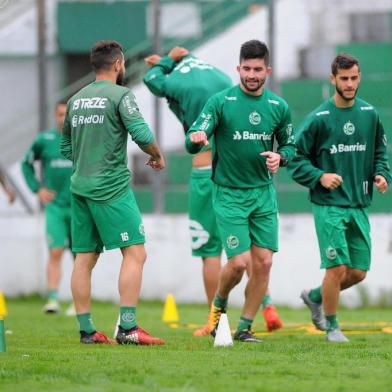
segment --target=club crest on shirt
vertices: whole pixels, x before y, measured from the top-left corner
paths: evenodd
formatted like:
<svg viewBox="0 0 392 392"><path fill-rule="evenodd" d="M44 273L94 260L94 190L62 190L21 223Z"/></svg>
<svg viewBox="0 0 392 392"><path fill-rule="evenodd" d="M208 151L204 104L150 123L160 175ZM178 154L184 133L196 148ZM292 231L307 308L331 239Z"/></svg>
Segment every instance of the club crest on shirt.
<svg viewBox="0 0 392 392"><path fill-rule="evenodd" d="M348 122L344 124L343 129L344 133L349 136L355 133L355 128L354 124L349 121Z"/></svg>
<svg viewBox="0 0 392 392"><path fill-rule="evenodd" d="M252 125L256 125L260 124L261 120L261 117L259 113L255 111L253 111L249 116L249 121Z"/></svg>

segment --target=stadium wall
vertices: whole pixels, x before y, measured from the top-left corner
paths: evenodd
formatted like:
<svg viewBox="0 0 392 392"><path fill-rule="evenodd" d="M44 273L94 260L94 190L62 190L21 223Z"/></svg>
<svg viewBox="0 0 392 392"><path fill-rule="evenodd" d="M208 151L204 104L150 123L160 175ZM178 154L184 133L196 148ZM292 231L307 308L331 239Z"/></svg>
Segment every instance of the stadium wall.
<svg viewBox="0 0 392 392"><path fill-rule="evenodd" d="M173 293L178 302L205 302L201 273L200 259L190 256L190 240L187 228L187 217L183 215L144 215L144 222L146 227L148 260L145 266L142 293L144 299L164 299L168 293ZM45 268L47 255L44 236L44 218L42 214L31 216L19 215L0 218L0 289L7 296L14 296L45 292ZM293 306L300 306L299 294L302 289L313 287L321 282L322 273L319 269L319 259L317 243L311 215L307 214L297 215L280 215L280 251L275 255L270 287L275 303ZM367 289L373 302L377 302L382 294L392 290L391 236L392 228L390 217L386 215L372 215L373 259L372 269L362 287ZM104 252L94 271L92 292L95 299L118 302L117 284L121 255L119 250ZM64 276L60 289L60 297L67 300L71 297L69 283L72 266L72 256L67 252L63 265ZM342 298L345 304L349 306L361 305L361 298L357 288L344 292ZM232 305L241 305L246 278L234 291L229 299Z"/></svg>

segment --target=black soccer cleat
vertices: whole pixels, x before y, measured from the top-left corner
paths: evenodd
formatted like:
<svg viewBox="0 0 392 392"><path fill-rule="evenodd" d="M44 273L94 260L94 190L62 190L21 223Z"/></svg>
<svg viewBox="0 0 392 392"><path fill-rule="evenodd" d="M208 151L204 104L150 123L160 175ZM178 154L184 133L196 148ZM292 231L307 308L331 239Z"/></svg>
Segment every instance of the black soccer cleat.
<svg viewBox="0 0 392 392"><path fill-rule="evenodd" d="M260 343L263 341L262 340L256 337L250 329L246 329L244 330L237 330L234 335L234 340L235 340L248 343Z"/></svg>

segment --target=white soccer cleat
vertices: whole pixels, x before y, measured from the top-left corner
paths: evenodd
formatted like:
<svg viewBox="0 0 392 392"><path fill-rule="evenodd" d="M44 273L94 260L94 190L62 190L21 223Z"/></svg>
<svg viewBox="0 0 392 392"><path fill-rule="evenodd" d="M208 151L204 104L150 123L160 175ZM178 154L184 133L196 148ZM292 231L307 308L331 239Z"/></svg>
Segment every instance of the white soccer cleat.
<svg viewBox="0 0 392 392"><path fill-rule="evenodd" d="M48 302L44 305L43 310L43 312L48 314L53 313L58 313L60 310L60 306L58 301L56 300L48 300Z"/></svg>
<svg viewBox="0 0 392 392"><path fill-rule="evenodd" d="M338 327L328 331L327 330L326 339L329 342L341 343L345 343L349 342L349 339L344 335L339 327Z"/></svg>
<svg viewBox="0 0 392 392"><path fill-rule="evenodd" d="M65 311L65 315L70 317L72 316L76 316L76 311L73 301Z"/></svg>
<svg viewBox="0 0 392 392"><path fill-rule="evenodd" d="M318 304L312 301L309 296L309 291L305 290L304 289L301 293L300 297L309 309L311 312L311 317L312 321L316 328L323 331L327 330L327 324L322 307L322 304Z"/></svg>

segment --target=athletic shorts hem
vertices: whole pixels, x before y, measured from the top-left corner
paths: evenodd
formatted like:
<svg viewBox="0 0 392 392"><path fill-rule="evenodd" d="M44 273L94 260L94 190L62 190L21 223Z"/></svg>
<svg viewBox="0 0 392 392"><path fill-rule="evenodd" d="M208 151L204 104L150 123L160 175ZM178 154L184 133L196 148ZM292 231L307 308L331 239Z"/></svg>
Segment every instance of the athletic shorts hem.
<svg viewBox="0 0 392 392"><path fill-rule="evenodd" d="M260 244L252 243L251 246L254 245L252 246L257 246L257 247L270 250L275 253L278 252L278 248L273 246L274 245L266 244Z"/></svg>
<svg viewBox="0 0 392 392"><path fill-rule="evenodd" d="M250 247L246 249L238 249L231 251L227 249L225 249L225 251L228 259L229 258L234 257L246 252L250 251Z"/></svg>
<svg viewBox="0 0 392 392"><path fill-rule="evenodd" d="M72 250L73 253L88 253L92 252L97 253L103 253L103 248L97 250L96 247L92 249L92 247L83 247L85 248L77 247L73 247Z"/></svg>
<svg viewBox="0 0 392 392"><path fill-rule="evenodd" d="M49 245L48 246L48 247L50 250L55 249L61 249L65 250L66 249L70 249L70 247L68 246L64 246L64 244L60 245L55 244L51 244Z"/></svg>
<svg viewBox="0 0 392 392"><path fill-rule="evenodd" d="M115 249L122 248L134 245L140 244L144 244L145 242L145 240L134 240L136 241L123 242L116 244L104 245L106 250L110 250Z"/></svg>
<svg viewBox="0 0 392 392"><path fill-rule="evenodd" d="M361 265L361 264L353 266L350 262L338 262L334 264L329 262L327 266L326 263L322 263L320 268L323 269L328 269L344 265L351 269L357 269L363 271L368 271L370 270L370 266L368 265Z"/></svg>
<svg viewBox="0 0 392 392"><path fill-rule="evenodd" d="M216 253L201 253L192 251L192 256L196 257L200 257L204 258L209 257L216 257L221 256L222 252Z"/></svg>

